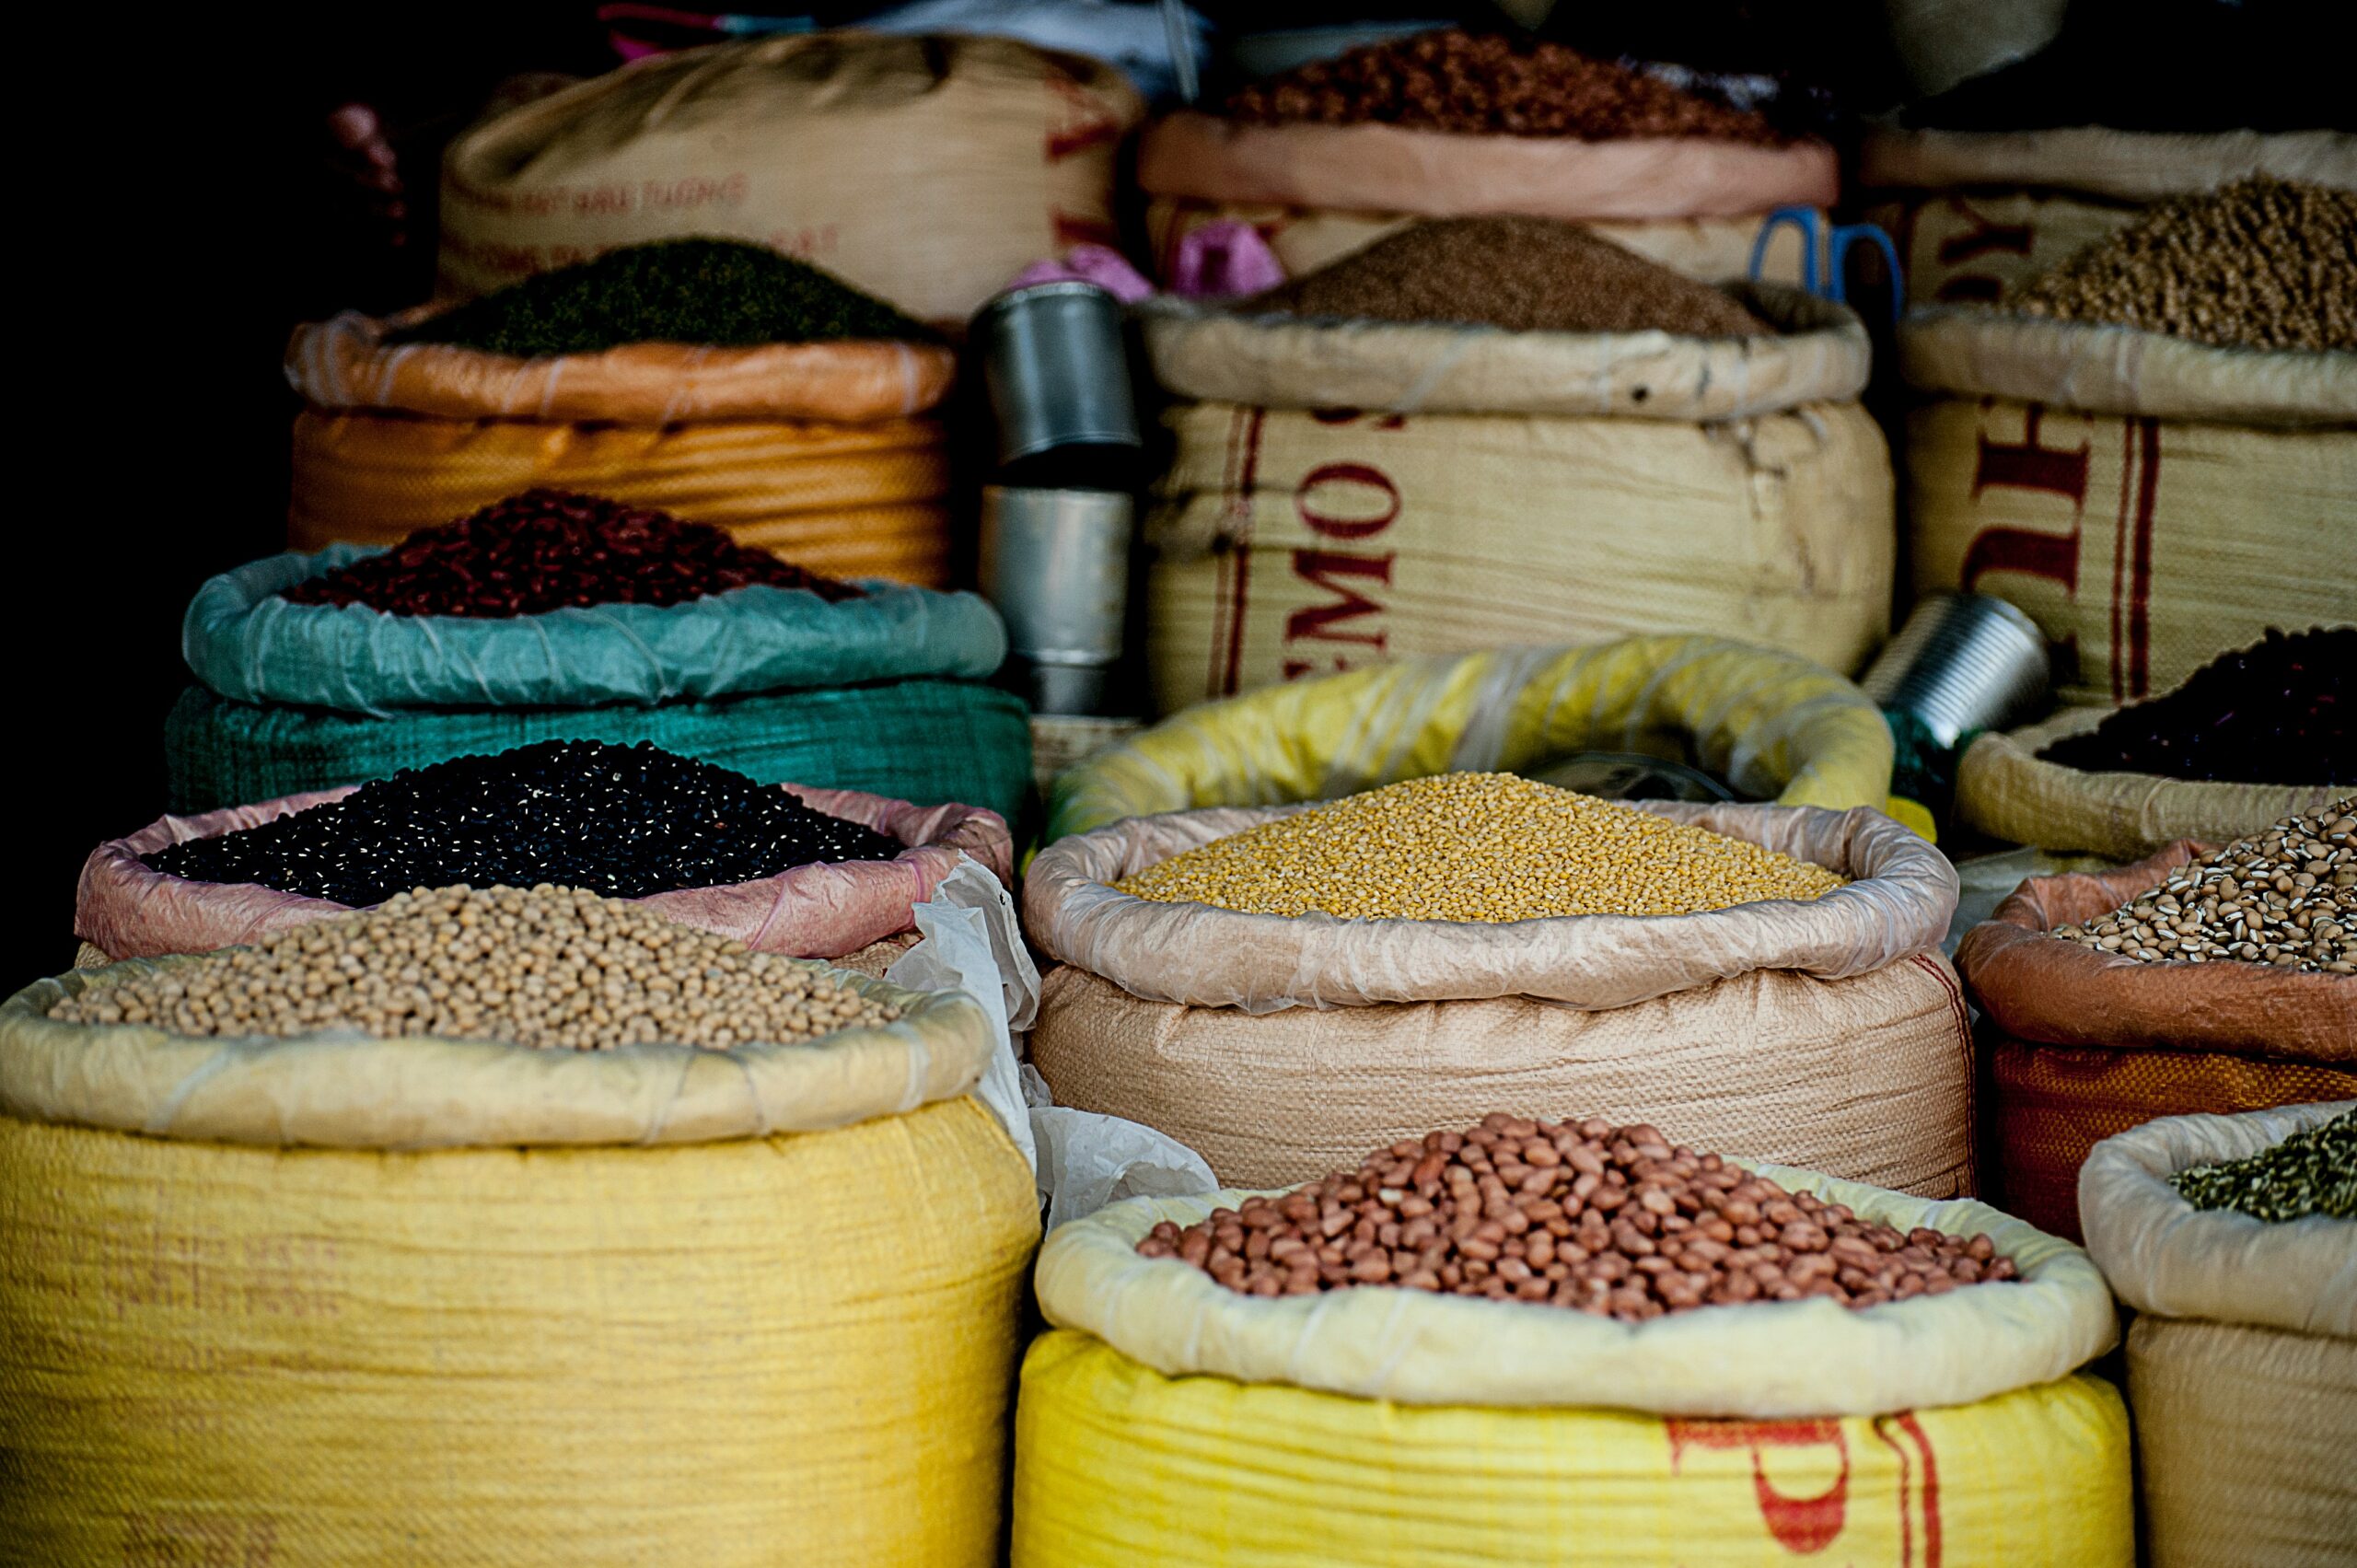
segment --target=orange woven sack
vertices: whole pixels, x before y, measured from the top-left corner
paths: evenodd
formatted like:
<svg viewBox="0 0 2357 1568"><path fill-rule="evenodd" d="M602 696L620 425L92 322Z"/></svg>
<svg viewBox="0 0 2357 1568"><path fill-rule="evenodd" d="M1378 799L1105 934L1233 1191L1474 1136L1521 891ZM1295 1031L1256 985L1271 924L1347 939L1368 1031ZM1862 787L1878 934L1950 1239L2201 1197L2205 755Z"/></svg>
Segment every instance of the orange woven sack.
<svg viewBox="0 0 2357 1568"><path fill-rule="evenodd" d="M2111 872L2031 878L1964 938L1956 963L1988 1025L1983 1123L1998 1203L2039 1227L2078 1238L2077 1172L2096 1142L2160 1117L2191 1113L2233 1114L2292 1104L2357 1097L2357 977L2299 973L2234 962L2143 964L2049 936L2050 928L2103 915L2154 887L2210 847L2185 840L2148 859Z"/></svg>

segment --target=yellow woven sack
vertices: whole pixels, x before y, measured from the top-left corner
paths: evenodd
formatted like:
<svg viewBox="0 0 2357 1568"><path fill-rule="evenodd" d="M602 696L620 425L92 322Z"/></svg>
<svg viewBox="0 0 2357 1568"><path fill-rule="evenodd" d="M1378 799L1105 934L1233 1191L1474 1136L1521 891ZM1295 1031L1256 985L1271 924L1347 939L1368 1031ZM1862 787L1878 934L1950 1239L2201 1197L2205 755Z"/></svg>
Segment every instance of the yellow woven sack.
<svg viewBox="0 0 2357 1568"><path fill-rule="evenodd" d="M1705 636L1630 637L1591 647L1524 649L1407 660L1270 688L1193 708L1065 772L1053 787L1045 841L1091 830L1129 817L1216 806L1271 805L1332 797L1413 777L1455 770L1520 771L1585 749L1692 757L1747 794L1835 809L1886 803L1894 748L1876 708L1851 681L1802 657Z"/></svg>
<svg viewBox="0 0 2357 1568"><path fill-rule="evenodd" d="M442 1040L214 1040L50 1023L44 1011L61 995L148 964L39 982L0 1006L0 1427L9 1560L43 1563L427 1563L989 1565L1003 1518L1006 1406L1024 1269L1038 1234L1032 1175L990 1113L966 1097L988 1051L988 1026L972 1002L848 981L911 1006L900 1024L831 1036L819 1047L567 1053Z"/></svg>
<svg viewBox="0 0 2357 1568"><path fill-rule="evenodd" d="M1424 1568L1435 1564L1767 1564L1805 1560L1877 1568L2125 1568L2133 1556L2128 1422L2110 1386L2072 1371L2116 1340L2110 1298L2084 1253L1977 1203L1937 1204L1764 1166L1763 1172L1889 1222L1989 1230L2026 1282L1853 1312L1825 1301L1705 1309L1630 1327L1562 1309L1376 1288L1264 1301L1236 1295L1178 1261L1137 1259L1133 1242L1159 1218L1186 1224L1240 1196L1123 1202L1056 1232L1041 1257L1038 1290L1054 1332L1035 1344L1024 1366L1016 1429L1015 1568L1107 1568L1134 1562L1295 1568Z"/></svg>
<svg viewBox="0 0 2357 1568"><path fill-rule="evenodd" d="M288 545L308 552L339 540L384 546L522 490L542 485L592 493L726 528L743 543L768 549L820 574L947 587L950 575L949 460L941 425L922 417L852 424L756 420L637 426L511 420L465 420L306 410L295 420Z"/></svg>

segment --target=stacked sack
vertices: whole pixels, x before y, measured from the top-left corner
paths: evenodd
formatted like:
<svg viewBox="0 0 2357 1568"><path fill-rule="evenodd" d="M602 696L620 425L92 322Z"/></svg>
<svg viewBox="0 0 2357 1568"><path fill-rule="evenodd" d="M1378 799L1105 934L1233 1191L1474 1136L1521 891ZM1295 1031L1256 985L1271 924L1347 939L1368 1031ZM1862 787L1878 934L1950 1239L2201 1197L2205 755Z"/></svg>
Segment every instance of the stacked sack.
<svg viewBox="0 0 2357 1568"><path fill-rule="evenodd" d="M210 812L356 784L455 757L567 738L655 744L773 783L855 791L932 806L953 801L1012 816L1028 786L1028 735L1021 702L983 683L1004 656L1004 630L979 598L874 580L853 585L800 573L705 528L598 498L539 492L514 498L389 552L348 545L269 558L208 581L190 605L182 647L198 680L175 705L165 728L169 804L175 812ZM627 602L686 545L726 591L683 588L658 602ZM366 579L363 598L295 602L354 573ZM559 579L580 593L547 600L514 597Z"/></svg>
<svg viewBox="0 0 2357 1568"><path fill-rule="evenodd" d="M1825 142L1786 137L1766 120L1551 42L1527 43L1446 29L1360 49L1243 88L1216 115L1185 109L1150 125L1140 148L1139 181L1148 197L1147 226L1165 284L1177 282L1188 237L1210 223L1241 218L1261 232L1288 273L1298 275L1353 252L1418 217L1523 215L1587 223L1630 249L1689 275L1713 281L1744 277L1768 212L1786 204L1825 209L1837 194L1837 157ZM1802 276L1800 239L1789 235L1769 248L1760 275L1790 284Z"/></svg>
<svg viewBox="0 0 2357 1568"><path fill-rule="evenodd" d="M1578 797L1550 789L1532 804L1478 772L1432 781L1448 770L1521 769L1581 749L1686 747L1749 790L1845 808L1885 798L1891 745L1879 715L1853 687L1800 661L1700 639L1642 639L1606 647L1407 662L1204 706L1079 766L1058 785L1049 843L1031 863L1024 892L1027 933L1063 966L1047 974L1029 1050L1058 1102L1144 1121L1197 1150L1225 1183L1252 1187L1302 1178L1453 1114L1480 1114L1510 1086L1524 1102L1673 1123L1728 1152L1783 1160L1933 1197L1972 1191L1970 1040L1959 985L1936 950L1956 900L1956 873L1933 847L1875 811L1810 807L1646 805L1602 826L1694 848L1695 836L1644 828L1661 822L1707 829L1721 857L1771 850L1852 879L1809 902L1775 890L1670 921L1617 915L1333 920L1163 901L1115 887L1178 855L1288 819L1302 807L1234 805L1470 782L1472 821L1504 803L1546 814ZM1446 838L1425 833L1411 846L1446 882ZM1365 839L1373 862L1400 853L1399 840ZM1493 866L1501 886L1524 881L1511 866Z"/></svg>
<svg viewBox="0 0 2357 1568"><path fill-rule="evenodd" d="M1144 331L1155 377L1180 399L1164 416L1177 445L1149 514L1148 658L1162 709L1400 656L1706 628L1853 670L1886 633L1896 548L1887 452L1879 429L1855 401L1867 377L1868 338L1847 308L1771 285L1716 289L1680 277L1566 224L1508 217L1423 223L1271 293L1215 308L1167 300L1147 308Z"/></svg>
<svg viewBox="0 0 2357 1568"><path fill-rule="evenodd" d="M2155 207L2121 230L2014 289L1996 306L1919 307L1901 327L1901 372L1928 399L1908 417L1910 547L1918 591L1991 591L2018 605L2076 659L2057 677L2058 696L2070 704L2110 706L2169 690L2219 653L2254 642L2268 629L2357 624L2357 552L2332 547L2357 525L2357 192L2257 180Z"/></svg>
<svg viewBox="0 0 2357 1568"><path fill-rule="evenodd" d="M288 542L304 551L337 541L383 545L517 492L540 485L590 492L683 513L820 571L942 587L950 580L949 458L944 425L930 415L955 381L955 355L918 322L817 269L754 245L692 239L630 248L512 286L467 307L421 308L384 321L352 313L296 329L286 352L285 375L306 404L295 422Z"/></svg>

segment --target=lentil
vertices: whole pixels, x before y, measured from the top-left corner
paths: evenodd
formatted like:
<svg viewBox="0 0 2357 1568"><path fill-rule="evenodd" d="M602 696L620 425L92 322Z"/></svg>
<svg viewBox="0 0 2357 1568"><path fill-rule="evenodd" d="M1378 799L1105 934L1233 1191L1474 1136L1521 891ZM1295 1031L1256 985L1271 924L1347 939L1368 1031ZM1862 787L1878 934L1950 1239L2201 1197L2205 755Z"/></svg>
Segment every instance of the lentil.
<svg viewBox="0 0 2357 1568"><path fill-rule="evenodd" d="M1607 801L1504 774L1459 772L1410 780L1320 806L1184 852L1117 883L1117 889L1156 901L1195 901L1240 912L1297 916L1315 911L1339 918L1500 922L1585 914L1669 915L1695 913L1765 899L1814 899L1843 884L1837 875L1760 846Z"/></svg>
<svg viewBox="0 0 2357 1568"><path fill-rule="evenodd" d="M2050 935L2141 962L2240 961L2332 975L2357 975L2357 796L2312 814L2287 817L2262 833L2235 842L2173 871L2160 886L2096 921L2057 927Z"/></svg>
<svg viewBox="0 0 2357 1568"><path fill-rule="evenodd" d="M2054 741L2038 753L2046 761L2085 771L2132 771L2181 779L2293 785L2357 780L2357 626L2286 634L2270 628L2258 645L2221 656L2166 695L2115 710L2093 729Z"/></svg>
<svg viewBox="0 0 2357 1568"><path fill-rule="evenodd" d="M1625 332L1654 330L1697 337L1767 336L1771 330L1726 294L1652 261L1575 224L1526 215L1435 220L1419 223L1243 304L1242 308L1297 316L1488 326L1520 331Z"/></svg>
<svg viewBox="0 0 2357 1568"><path fill-rule="evenodd" d="M654 342L747 347L771 343L874 339L929 340L936 334L888 305L806 262L753 243L693 237L624 247L580 263L544 273L387 334L388 343L432 343L519 357L597 353L630 343Z"/></svg>
<svg viewBox="0 0 2357 1568"><path fill-rule="evenodd" d="M2171 1178L2171 1186L2197 1210L2233 1209L2270 1224L2286 1223L2312 1214L2357 1220L2357 1111L2350 1111L2289 1136L2271 1147L2241 1159L2189 1168Z"/></svg>
<svg viewBox="0 0 2357 1568"><path fill-rule="evenodd" d="M661 1042L719 1050L759 1043L799 1043L847 1028L887 1024L900 1016L898 1007L868 999L812 966L747 950L739 942L670 923L638 906L545 885L526 891L516 888L416 889L390 898L380 909L324 921L137 979L99 982L51 1007L50 1017L75 1023L145 1025L180 1035L284 1037L354 1030L375 1037L435 1036L493 1040L539 1049L599 1050Z"/></svg>
<svg viewBox="0 0 2357 1568"><path fill-rule="evenodd" d="M2088 247L2024 287L2009 307L2026 314L2069 320L2116 323L2218 345L2312 351L2357 349L2357 192L2261 176L2155 205L2125 229Z"/></svg>
<svg viewBox="0 0 2357 1568"><path fill-rule="evenodd" d="M725 529L592 495L539 487L501 500L453 522L418 530L393 549L293 586L281 597L301 605L361 606L400 615L502 618L619 603L668 606L758 584L810 591L830 603L864 596L864 589L806 571L769 552L738 544Z"/></svg>
<svg viewBox="0 0 2357 1568"><path fill-rule="evenodd" d="M361 907L417 886L556 883L623 898L752 880L807 864L893 859L904 847L887 834L813 810L782 788L761 786L744 774L642 744L626 748L586 739L540 743L491 756L464 757L366 784L350 796L243 830L170 845L143 858L149 869L197 881L250 883Z"/></svg>
<svg viewBox="0 0 2357 1568"><path fill-rule="evenodd" d="M1271 1298L1360 1286L1388 1286L1572 1308L1631 1323L1699 1307L1821 1297L1855 1309L2016 1277L1986 1234L1963 1238L1923 1227L1903 1232L1748 1172L1716 1154L1696 1154L1649 1124L1617 1126L1597 1118L1560 1123L1493 1112L1468 1132L1436 1132L1379 1150L1357 1167L1274 1198L1252 1197L1184 1229L1164 1221L1137 1245L1144 1257L1180 1259L1237 1293Z"/></svg>
<svg viewBox="0 0 2357 1568"><path fill-rule="evenodd" d="M1307 122L1332 125L1380 122L1429 131L1607 140L1627 137L1711 137L1771 145L1786 139L1765 117L1689 93L1636 69L1588 57L1561 44L1447 29L1357 49L1246 87L1225 101L1229 117L1260 123Z"/></svg>

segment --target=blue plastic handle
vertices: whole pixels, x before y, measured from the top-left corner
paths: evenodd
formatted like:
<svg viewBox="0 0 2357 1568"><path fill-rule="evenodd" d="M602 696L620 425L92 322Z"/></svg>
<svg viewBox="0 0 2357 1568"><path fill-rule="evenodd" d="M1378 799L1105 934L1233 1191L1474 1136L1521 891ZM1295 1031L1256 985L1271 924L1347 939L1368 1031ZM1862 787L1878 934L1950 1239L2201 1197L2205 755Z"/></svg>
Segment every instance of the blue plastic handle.
<svg viewBox="0 0 2357 1568"><path fill-rule="evenodd" d="M1760 280L1767 250L1777 227L1789 221L1800 232L1802 245L1802 288L1814 296L1820 293L1818 257L1822 243L1822 220L1816 208L1803 205L1784 205L1771 211L1755 239L1747 269L1753 283Z"/></svg>

